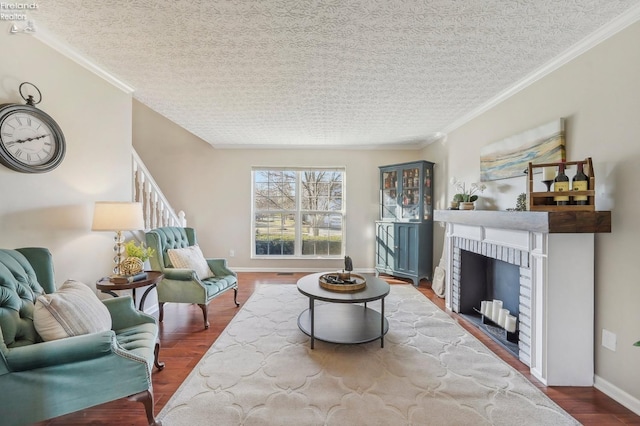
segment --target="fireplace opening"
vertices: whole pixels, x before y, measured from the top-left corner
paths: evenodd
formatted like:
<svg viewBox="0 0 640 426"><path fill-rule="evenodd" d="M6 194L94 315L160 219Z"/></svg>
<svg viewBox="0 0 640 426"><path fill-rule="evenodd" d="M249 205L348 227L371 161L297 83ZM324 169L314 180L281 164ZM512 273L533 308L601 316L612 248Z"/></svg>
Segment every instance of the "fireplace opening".
<svg viewBox="0 0 640 426"><path fill-rule="evenodd" d="M459 313L491 338L513 354L518 358L518 335L517 330L513 333L509 333L490 318L481 314L481 301L502 300L502 308L508 310L510 315L518 318L520 301L520 270L519 266L471 252L466 250L461 250L460 265L460 286Z"/></svg>

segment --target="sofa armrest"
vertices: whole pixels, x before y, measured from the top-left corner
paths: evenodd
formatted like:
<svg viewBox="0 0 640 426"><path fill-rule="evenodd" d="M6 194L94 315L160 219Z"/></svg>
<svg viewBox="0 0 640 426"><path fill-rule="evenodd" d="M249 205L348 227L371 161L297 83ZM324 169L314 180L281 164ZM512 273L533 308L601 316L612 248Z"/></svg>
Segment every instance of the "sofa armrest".
<svg viewBox="0 0 640 426"><path fill-rule="evenodd" d="M197 277L194 271L190 269L178 268L166 268L162 271L166 279L176 280L181 281L197 281Z"/></svg>
<svg viewBox="0 0 640 426"><path fill-rule="evenodd" d="M8 366L11 371L24 371L66 364L103 357L111 353L116 334L112 331L76 336L13 348L9 348L4 354Z"/></svg>
<svg viewBox="0 0 640 426"><path fill-rule="evenodd" d="M154 323L156 322L155 318L140 311L135 308L133 299L129 296L123 296L115 298L102 300L109 311L112 321L112 330L119 330L145 323Z"/></svg>
<svg viewBox="0 0 640 426"><path fill-rule="evenodd" d="M223 258L211 258L206 260L211 270L215 275L217 277L222 277L230 275L237 277L237 274L233 271L227 268L227 260Z"/></svg>

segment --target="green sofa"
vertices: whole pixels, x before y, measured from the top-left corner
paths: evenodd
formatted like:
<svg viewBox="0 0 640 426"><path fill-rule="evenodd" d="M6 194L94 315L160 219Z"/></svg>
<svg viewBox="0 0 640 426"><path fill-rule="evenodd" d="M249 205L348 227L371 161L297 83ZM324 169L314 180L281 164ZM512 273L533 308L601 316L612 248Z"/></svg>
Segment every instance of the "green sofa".
<svg viewBox="0 0 640 426"><path fill-rule="evenodd" d="M1 425L24 425L62 415L124 397L144 403L149 425L155 425L151 372L154 364L160 370L164 365L158 362L158 327L155 319L135 309L132 299L127 296L103 301L112 318L112 330L63 338L44 342L37 332L33 322L35 301L39 295L56 291L51 253L46 248L23 248L19 249L0 249L0 401Z"/></svg>
<svg viewBox="0 0 640 426"><path fill-rule="evenodd" d="M154 255L149 259L152 270L162 271L164 278L157 286L157 290L159 306L159 322L163 321L164 311L163 307L166 302L198 304L203 313L205 329L209 327L208 316L208 303L216 297L232 289L234 290L234 303L238 307L237 297L238 287L237 274L227 268L226 258L204 259L215 276L204 279L200 279L194 270L174 267L169 259L168 250L189 248L197 245L195 229L187 227L160 227L146 233L146 245L154 250Z"/></svg>

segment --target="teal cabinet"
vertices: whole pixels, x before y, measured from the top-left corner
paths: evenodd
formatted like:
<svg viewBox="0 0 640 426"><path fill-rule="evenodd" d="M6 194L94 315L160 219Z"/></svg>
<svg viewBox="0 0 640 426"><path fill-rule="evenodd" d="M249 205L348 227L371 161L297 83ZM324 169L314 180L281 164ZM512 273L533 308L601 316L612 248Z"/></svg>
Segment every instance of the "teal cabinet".
<svg viewBox="0 0 640 426"><path fill-rule="evenodd" d="M433 250L433 163L426 161L420 161L380 167L380 218L376 223L376 272L412 279L416 287L422 278L431 279Z"/></svg>

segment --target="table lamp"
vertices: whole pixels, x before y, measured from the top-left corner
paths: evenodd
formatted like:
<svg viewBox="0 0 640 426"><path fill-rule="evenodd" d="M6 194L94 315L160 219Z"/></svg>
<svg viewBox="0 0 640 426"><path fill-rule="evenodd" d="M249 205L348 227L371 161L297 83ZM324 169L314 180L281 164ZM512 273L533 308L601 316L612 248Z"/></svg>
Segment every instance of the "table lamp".
<svg viewBox="0 0 640 426"><path fill-rule="evenodd" d="M123 231L141 230L145 228L141 203L133 202L123 202L99 201L95 203L92 227L92 231L109 231L116 232L114 250L115 254L114 259L115 266L112 272L116 275L120 275L120 266L123 259L124 245Z"/></svg>

